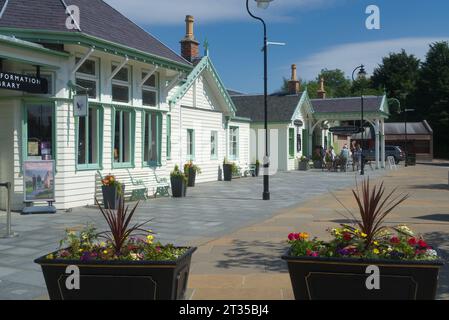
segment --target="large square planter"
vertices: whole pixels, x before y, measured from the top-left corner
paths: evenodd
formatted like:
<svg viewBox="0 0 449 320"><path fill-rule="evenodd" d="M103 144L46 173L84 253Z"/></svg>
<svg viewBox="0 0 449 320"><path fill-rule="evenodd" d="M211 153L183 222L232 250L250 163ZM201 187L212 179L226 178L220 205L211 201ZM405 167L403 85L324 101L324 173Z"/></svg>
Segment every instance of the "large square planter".
<svg viewBox="0 0 449 320"><path fill-rule="evenodd" d="M194 168L189 168L188 175L188 181L187 186L189 187L193 187L195 186L196 176L196 170L192 169Z"/></svg>
<svg viewBox="0 0 449 320"><path fill-rule="evenodd" d="M297 300L430 300L435 299L437 287L439 269L443 265L443 261L413 261L391 260L362 260L346 258L326 258L300 257L290 256L290 249L282 258L287 262L295 298ZM366 285L366 280L372 273L366 273L366 268L371 265L379 266L380 276L380 289L369 290Z"/></svg>
<svg viewBox="0 0 449 320"><path fill-rule="evenodd" d="M309 170L309 163L304 161L299 161L298 166L298 170L302 171L306 171Z"/></svg>
<svg viewBox="0 0 449 320"><path fill-rule="evenodd" d="M123 196L125 192L125 186L123 183L121 186L121 192L119 192L119 190L117 186L102 186L103 204L105 209L112 209L114 210L118 208L119 201L121 196Z"/></svg>
<svg viewBox="0 0 449 320"><path fill-rule="evenodd" d="M184 179L176 177L172 177L170 178L171 182L172 196L175 197L185 197L186 195L187 184L186 183Z"/></svg>
<svg viewBox="0 0 449 320"><path fill-rule="evenodd" d="M34 261L41 266L49 295L51 300L177 300L184 299L187 285L192 254L197 248L189 248L187 252L176 261L96 261L52 260L41 257ZM66 286L66 280L71 275L66 273L66 268L70 265L78 266L80 276L79 289L68 290Z"/></svg>
<svg viewBox="0 0 449 320"><path fill-rule="evenodd" d="M232 165L230 164L223 164L223 175L224 181L231 181L232 179Z"/></svg>

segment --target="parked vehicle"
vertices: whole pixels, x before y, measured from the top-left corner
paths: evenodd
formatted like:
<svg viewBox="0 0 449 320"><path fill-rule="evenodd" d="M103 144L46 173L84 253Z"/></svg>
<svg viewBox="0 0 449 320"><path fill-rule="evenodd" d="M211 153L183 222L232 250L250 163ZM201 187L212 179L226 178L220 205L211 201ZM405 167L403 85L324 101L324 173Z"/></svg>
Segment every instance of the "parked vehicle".
<svg viewBox="0 0 449 320"><path fill-rule="evenodd" d="M387 160L389 156L392 156L397 164L400 162L405 160L405 154L401 149L399 146L386 145L385 148L385 160ZM375 161L375 149L373 148L374 149L363 150L363 154L365 158L366 161ZM380 150L379 153L380 155Z"/></svg>

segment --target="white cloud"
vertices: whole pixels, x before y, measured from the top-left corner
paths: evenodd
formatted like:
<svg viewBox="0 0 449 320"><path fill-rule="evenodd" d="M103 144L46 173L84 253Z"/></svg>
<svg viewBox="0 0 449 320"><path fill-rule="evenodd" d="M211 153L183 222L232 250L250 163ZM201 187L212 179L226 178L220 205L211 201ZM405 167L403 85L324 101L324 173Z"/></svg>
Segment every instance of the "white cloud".
<svg viewBox="0 0 449 320"><path fill-rule="evenodd" d="M428 37L414 38L402 38L387 40L356 43L350 43L331 47L320 52L312 55L297 63L299 66L299 71L301 78L309 80L315 79L322 69L340 69L344 71L349 78L356 65L365 64L368 73L372 73L377 66L382 62L382 58L392 52L399 52L402 48L409 54L413 54L420 59L424 59L431 43L438 41L448 41L448 37L437 38L435 37Z"/></svg>
<svg viewBox="0 0 449 320"><path fill-rule="evenodd" d="M158 1L154 0L150 1L146 0L106 0L106 2L139 24L151 25L158 24L166 25L173 24L183 24L185 15L190 14L196 17L205 23L211 22L248 19L244 0L166 0ZM262 10L254 9L254 13L275 20L288 20L292 18L290 15L292 9L312 9L331 5L335 2L341 2L346 0L276 0L270 5L269 10ZM255 6L255 2L250 0L252 8Z"/></svg>

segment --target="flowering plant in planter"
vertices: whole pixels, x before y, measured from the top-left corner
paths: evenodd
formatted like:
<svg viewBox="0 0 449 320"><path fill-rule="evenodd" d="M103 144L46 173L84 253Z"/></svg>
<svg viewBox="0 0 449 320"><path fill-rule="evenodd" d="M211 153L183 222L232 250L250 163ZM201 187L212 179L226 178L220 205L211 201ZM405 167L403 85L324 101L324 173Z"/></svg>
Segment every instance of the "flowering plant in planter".
<svg viewBox="0 0 449 320"><path fill-rule="evenodd" d="M439 267L443 264L437 253L425 240L423 236L417 235L408 227L403 225L388 228L385 224L385 219L391 212L407 199L408 195L396 195L396 188L387 194L383 182L372 187L368 179L363 181L360 191L358 184L356 189L352 191L359 210L359 218L337 199L344 208L346 213L339 213L344 217L354 223L346 224L328 230L332 240L326 241L311 237L306 233L290 233L288 236L289 250L282 258L287 261L296 299L369 299L373 298L392 299L433 299L435 296ZM378 265L383 279L383 289L376 292L367 290L363 281L367 266ZM338 292L333 289L342 285L344 281L347 289ZM324 282L329 287L323 287Z"/></svg>
<svg viewBox="0 0 449 320"><path fill-rule="evenodd" d="M117 210L103 208L97 203L109 227L108 231L98 233L95 227L89 225L78 233L68 230L66 236L60 243L60 249L35 260L35 262L41 265L49 294L52 300L69 300L112 299L116 300L131 299L182 299L186 289L191 257L196 248L176 247L171 244L164 245L154 240L154 233L150 230L145 230L144 227L149 221L141 223L131 224L132 219L136 211L138 203L131 209L126 206L122 197ZM66 286L67 268L75 266L79 269L80 283L78 290L72 290Z"/></svg>
<svg viewBox="0 0 449 320"><path fill-rule="evenodd" d="M186 191L188 180L187 176L180 170L178 165L175 165L174 170L170 173L170 177L172 192L173 197L183 197L186 195Z"/></svg>
<svg viewBox="0 0 449 320"><path fill-rule="evenodd" d="M227 181L231 181L233 176L234 176L238 175L239 169L238 171L238 166L233 162L229 162L227 158L224 158L223 165L223 170L224 180Z"/></svg>
<svg viewBox="0 0 449 320"><path fill-rule="evenodd" d="M107 222L110 230L106 232L97 233L94 226L88 225L78 233L67 229L65 238L61 240L59 250L46 256L50 259L78 260L82 261L103 260L127 260L131 261L150 260L175 260L181 256L186 252L186 248L179 249L170 244L164 246L159 242L154 241L155 237L152 230L146 230L142 228L150 221L130 226L129 224L137 209L138 203L129 211L129 206L125 208L124 201L121 199L118 211L104 209L97 203L103 216Z"/></svg>
<svg viewBox="0 0 449 320"><path fill-rule="evenodd" d="M194 164L193 165L193 161L188 161L184 166L184 173L186 176L188 180L188 186L191 187L195 186L196 175L201 173L202 172L200 167Z"/></svg>
<svg viewBox="0 0 449 320"><path fill-rule="evenodd" d="M124 196L124 186L118 181L114 175L109 174L101 180L102 184L102 189L103 201L105 208L110 209L116 209L118 205L119 198Z"/></svg>

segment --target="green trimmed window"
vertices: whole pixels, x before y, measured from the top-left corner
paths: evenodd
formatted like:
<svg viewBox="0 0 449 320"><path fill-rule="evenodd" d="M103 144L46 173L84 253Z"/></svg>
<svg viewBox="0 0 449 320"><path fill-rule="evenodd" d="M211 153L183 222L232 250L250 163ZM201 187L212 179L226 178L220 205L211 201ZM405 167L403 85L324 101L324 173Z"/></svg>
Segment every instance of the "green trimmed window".
<svg viewBox="0 0 449 320"><path fill-rule="evenodd" d="M162 117L161 113L149 112L144 111L143 114L143 161L145 166L157 166L161 164L161 147L162 125Z"/></svg>
<svg viewBox="0 0 449 320"><path fill-rule="evenodd" d="M142 87L142 104L145 106L149 106L156 107L158 104L158 98L157 79L157 75L153 74L150 78L146 80ZM142 81L148 74L148 73L144 71L142 73Z"/></svg>
<svg viewBox="0 0 449 320"><path fill-rule="evenodd" d="M216 131L211 131L211 159L217 159L218 157L218 132Z"/></svg>
<svg viewBox="0 0 449 320"><path fill-rule="evenodd" d="M187 160L194 160L195 156L195 134L193 129L187 129Z"/></svg>
<svg viewBox="0 0 449 320"><path fill-rule="evenodd" d="M295 129L293 128L289 128L289 156L290 158L294 158L295 156Z"/></svg>
<svg viewBox="0 0 449 320"><path fill-rule="evenodd" d="M79 68L76 73L77 94L85 94L87 93L90 99L97 99L98 94L99 82L99 64L98 60L94 59L88 59ZM80 57L76 57L76 63L80 62Z"/></svg>
<svg viewBox="0 0 449 320"><path fill-rule="evenodd" d="M127 167L132 166L134 159L133 147L133 143L135 128L135 124L133 112L129 110L116 109L114 112L114 116L113 123L114 123L113 132L114 143L113 144L113 161L114 167Z"/></svg>
<svg viewBox="0 0 449 320"><path fill-rule="evenodd" d="M100 107L89 106L88 117L80 117L76 119L77 149L77 169L97 169L101 166L102 134L103 113Z"/></svg>
<svg viewBox="0 0 449 320"><path fill-rule="evenodd" d="M230 127L230 134L229 132L230 138L229 140L230 144L229 155L231 160L237 160L239 157L239 127Z"/></svg>
<svg viewBox="0 0 449 320"><path fill-rule="evenodd" d="M167 159L170 160L171 158L171 115L167 115L166 126L166 149L167 147L166 153Z"/></svg>
<svg viewBox="0 0 449 320"><path fill-rule="evenodd" d="M112 78L112 100L116 102L129 103L131 99L131 69L129 66L125 66ZM112 68L112 72L119 66L113 63Z"/></svg>

